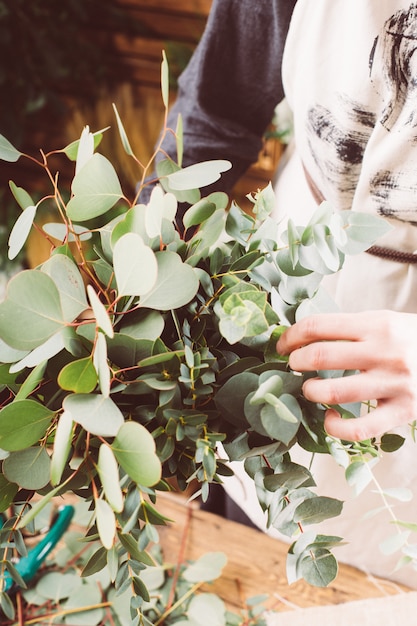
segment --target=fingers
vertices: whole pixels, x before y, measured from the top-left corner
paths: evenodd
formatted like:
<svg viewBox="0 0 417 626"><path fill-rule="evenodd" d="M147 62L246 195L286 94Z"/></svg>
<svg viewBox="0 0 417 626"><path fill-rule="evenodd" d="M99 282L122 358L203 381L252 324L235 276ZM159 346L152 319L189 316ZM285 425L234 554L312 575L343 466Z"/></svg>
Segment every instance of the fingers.
<svg viewBox="0 0 417 626"><path fill-rule="evenodd" d="M380 356L367 341L360 342L338 341L321 341L293 350L290 355L289 362L291 369L301 372L308 371L333 370L363 370L372 368L377 366L380 360Z"/></svg>
<svg viewBox="0 0 417 626"><path fill-rule="evenodd" d="M374 328L374 319L367 313L362 313L346 314L338 313L336 314L328 314L312 315L301 320L289 328L280 338L277 344L278 353L285 355L302 346L318 341L342 340L355 341L363 338L368 333L368 329Z"/></svg>
<svg viewBox="0 0 417 626"><path fill-rule="evenodd" d="M401 411L394 413L395 409L391 402L383 404L364 416L352 419L343 419L338 412L333 409L329 409L326 413L324 425L328 434L336 438L348 441L361 441L372 438L381 436L387 432L400 425L411 421L409 416Z"/></svg>
<svg viewBox="0 0 417 626"><path fill-rule="evenodd" d="M327 404L331 405L355 402L364 402L373 399L388 399L398 394L398 385L396 379L391 379L372 373L362 373L343 377L331 378L313 378L306 380L303 386L303 394L307 400L313 402Z"/></svg>

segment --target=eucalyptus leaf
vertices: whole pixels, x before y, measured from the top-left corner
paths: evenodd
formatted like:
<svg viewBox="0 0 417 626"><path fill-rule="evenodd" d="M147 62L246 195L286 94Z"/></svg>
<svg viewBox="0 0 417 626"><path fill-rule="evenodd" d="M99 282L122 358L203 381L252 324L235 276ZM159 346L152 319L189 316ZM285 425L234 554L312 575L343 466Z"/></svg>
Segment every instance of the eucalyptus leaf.
<svg viewBox="0 0 417 626"><path fill-rule="evenodd" d="M133 151L130 144L128 137L121 119L116 106L113 102L113 108L116 118L118 129L122 144L126 154L133 157L134 155Z"/></svg>
<svg viewBox="0 0 417 626"><path fill-rule="evenodd" d="M9 481L6 478L3 474L0 474L0 513L5 512L12 504L14 498L19 489L17 484Z"/></svg>
<svg viewBox="0 0 417 626"><path fill-rule="evenodd" d="M76 161L77 157L80 140L72 141L68 146L67 146L62 150L71 161ZM103 129L92 133L94 142L94 148L97 148L101 142L103 137L103 133L110 127L107 127Z"/></svg>
<svg viewBox="0 0 417 626"><path fill-rule="evenodd" d="M3 472L6 478L11 482L18 484L21 488L35 491L44 487L48 484L50 476L50 459L44 447L30 447L28 448L11 453L8 458L3 461Z"/></svg>
<svg viewBox="0 0 417 626"><path fill-rule="evenodd" d="M96 521L100 539L104 547L108 550L113 546L116 533L116 521L114 512L108 503L104 500L100 499L95 499L95 505Z"/></svg>
<svg viewBox="0 0 417 626"><path fill-rule="evenodd" d="M64 599L69 597L81 583L79 576L73 572L50 572L42 576L36 585L37 592L45 599L52 600L57 603Z"/></svg>
<svg viewBox="0 0 417 626"><path fill-rule="evenodd" d="M115 512L121 512L123 509L123 494L120 486L118 465L112 449L106 444L102 444L100 447L97 466L105 497L112 508Z"/></svg>
<svg viewBox="0 0 417 626"><path fill-rule="evenodd" d="M316 496L318 497L308 499L300 503L295 510L294 517L294 521L299 522L302 524L316 524L326 519L340 515L343 506L343 502L337 499L324 496Z"/></svg>
<svg viewBox="0 0 417 626"><path fill-rule="evenodd" d="M191 189L205 187L217 181L223 173L231 168L231 162L224 160L212 160L198 163L179 170L167 176L170 188L181 191Z"/></svg>
<svg viewBox="0 0 417 626"><path fill-rule="evenodd" d="M120 428L114 441L111 446L114 454L120 465L129 476L138 484L144 486L153 486L158 482L161 476L161 464L155 452L155 442L151 434L140 424L133 422L125 422Z"/></svg>
<svg viewBox="0 0 417 626"><path fill-rule="evenodd" d="M62 254L57 254L50 257L41 267L42 271L48 275L53 280L59 291L62 309L66 321L71 322L83 311L87 308L87 303L83 279L77 265L67 256Z"/></svg>
<svg viewBox="0 0 417 626"><path fill-rule="evenodd" d="M157 282L159 270L156 256L152 249L145 245L141 237L134 233L124 235L116 242L113 253L114 269L119 295L124 296L142 296L149 293L155 286Z"/></svg>
<svg viewBox="0 0 417 626"><path fill-rule="evenodd" d="M164 193L161 187L158 184L152 191L149 202L146 206L145 211L145 226L147 235L151 238L162 237L162 227L164 219L172 223L175 219L177 210L177 201L174 195L170 193Z"/></svg>
<svg viewBox="0 0 417 626"><path fill-rule="evenodd" d="M71 447L74 423L69 413L64 411L60 417L56 428L51 461L51 483L55 486L60 482L68 457Z"/></svg>
<svg viewBox="0 0 417 626"><path fill-rule="evenodd" d="M227 562L227 558L225 554L221 552L210 552L203 555L196 560L190 565L188 565L183 574L184 579L190 582L209 582L217 579L220 575Z"/></svg>
<svg viewBox="0 0 417 626"><path fill-rule="evenodd" d="M94 289L91 285L87 285L87 292L90 304L97 322L97 326L102 329L105 334L111 338L114 336L113 326L108 313L105 307L99 298Z"/></svg>
<svg viewBox="0 0 417 626"><path fill-rule="evenodd" d="M211 626L227 626L226 613L226 608L224 603L218 595L206 593L202 593L194 596L192 599L188 608L188 616L190 617L192 626L207 626L208 623Z"/></svg>
<svg viewBox="0 0 417 626"><path fill-rule="evenodd" d="M165 108L167 109L169 104L169 69L166 54L164 50L162 53L163 57L161 65L161 91L163 103Z"/></svg>
<svg viewBox="0 0 417 626"><path fill-rule="evenodd" d="M105 337L102 333L98 333L95 346L93 358L94 367L98 375L99 388L104 398L108 398L110 394L111 380L111 374L107 356L107 345Z"/></svg>
<svg viewBox="0 0 417 626"><path fill-rule="evenodd" d="M15 148L3 135L0 135L0 159L4 161L11 162L16 162L23 154Z"/></svg>
<svg viewBox="0 0 417 626"><path fill-rule="evenodd" d="M85 126L81 134L78 146L76 161L75 174L77 174L91 158L94 153L94 141L93 136L88 126Z"/></svg>
<svg viewBox="0 0 417 626"><path fill-rule="evenodd" d="M74 178L72 185L73 196L67 204L67 214L70 219L77 222L82 222L102 215L114 206L123 195L118 177L111 163L105 157L96 152Z"/></svg>
<svg viewBox="0 0 417 626"><path fill-rule="evenodd" d="M13 348L20 350L30 350L44 343L64 326L65 320L58 289L52 279L44 273L38 270L24 270L13 277L8 284L5 300L0 303L0 335L5 342Z"/></svg>
<svg viewBox="0 0 417 626"><path fill-rule="evenodd" d="M123 415L118 407L111 399L100 394L70 394L64 399L63 406L64 410L69 413L74 422L78 423L88 432L92 434L104 437L112 437L116 436L124 421ZM0 437L0 447L1 445L1 435Z"/></svg>
<svg viewBox="0 0 417 626"><path fill-rule="evenodd" d="M92 232L81 226L76 224L72 225L73 232L68 233L68 226L62 223L49 222L42 225L42 230L51 237L60 241L66 241L69 243L79 240L80 241L88 241L93 237Z"/></svg>
<svg viewBox="0 0 417 626"><path fill-rule="evenodd" d="M8 253L8 258L11 260L15 259L24 246L33 224L34 219L36 215L37 207L35 206L28 206L19 216L9 236L8 244L9 248Z"/></svg>
<svg viewBox="0 0 417 626"><path fill-rule="evenodd" d="M193 269L187 264L182 262L181 258L178 254L169 251L159 252L155 254L158 270L156 284L140 298L140 306L152 309L158 309L162 311L179 308L187 304L196 295L199 285L198 278Z"/></svg>
<svg viewBox="0 0 417 626"><path fill-rule="evenodd" d="M46 431L49 426L54 415L54 412L33 399L23 399L7 405L0 410L0 448L9 451L13 451L22 450L35 444L45 435Z"/></svg>
<svg viewBox="0 0 417 626"><path fill-rule="evenodd" d="M14 197L18 203L20 207L24 210L29 207L35 205L35 203L30 195L26 190L22 188L17 186L13 181L9 181L9 185Z"/></svg>
<svg viewBox="0 0 417 626"><path fill-rule="evenodd" d="M50 337L45 343L37 347L19 361L10 366L10 373L18 372L27 367L30 368L35 367L45 362L45 363L51 358L63 350L65 345L63 332L58 332Z"/></svg>
<svg viewBox="0 0 417 626"><path fill-rule="evenodd" d="M44 362L39 363L28 376L22 384L19 390L15 396L15 400L19 400L26 399L37 387L41 382L46 369L47 361L42 361Z"/></svg>
<svg viewBox="0 0 417 626"><path fill-rule="evenodd" d="M300 568L303 578L311 585L319 587L326 587L336 578L338 570L337 562L335 558L328 550L323 549L319 549L305 557L301 562Z"/></svg>
<svg viewBox="0 0 417 626"><path fill-rule="evenodd" d="M100 604L101 600L101 591L99 585L89 584L83 584L76 588L62 606L66 610L76 609L78 611L71 613L71 626L97 626L104 617L104 608L90 608ZM84 606L86 611L81 611Z"/></svg>
<svg viewBox="0 0 417 626"><path fill-rule="evenodd" d="M58 376L58 383L61 388L76 393L89 393L93 391L97 384L97 373L90 356L85 358L70 362L61 370Z"/></svg>

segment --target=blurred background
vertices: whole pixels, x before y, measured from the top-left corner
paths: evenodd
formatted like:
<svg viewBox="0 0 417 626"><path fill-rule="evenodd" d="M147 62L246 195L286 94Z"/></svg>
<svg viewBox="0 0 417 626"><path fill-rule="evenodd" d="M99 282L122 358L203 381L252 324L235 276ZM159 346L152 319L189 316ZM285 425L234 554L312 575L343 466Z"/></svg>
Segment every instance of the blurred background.
<svg viewBox="0 0 417 626"><path fill-rule="evenodd" d="M166 53L170 69L171 101L174 100L178 76L185 67L203 31L212 0L81 0L0 0L0 133L22 152L39 157L41 148L47 152L62 148L79 137L85 124L93 132L109 126L116 127L112 104L116 104L134 152L145 163L150 157L163 120L163 108L160 89L160 68L163 49ZM13 271L7 258L7 237L21 210L17 205L9 189L9 179L28 191L35 199L48 191L45 174L26 159L20 159L17 164L0 163L0 271ZM265 136L264 147L257 162L236 186L233 196L244 209L247 194L265 186L270 180L282 150L282 144L275 136L273 130ZM100 149L115 166L126 194L133 193L139 174L137 164L125 154L117 132L106 132ZM35 265L42 256L42 243L34 234L23 253L12 263ZM74 167L69 163L65 172L65 159L59 161L60 180L71 179Z"/></svg>

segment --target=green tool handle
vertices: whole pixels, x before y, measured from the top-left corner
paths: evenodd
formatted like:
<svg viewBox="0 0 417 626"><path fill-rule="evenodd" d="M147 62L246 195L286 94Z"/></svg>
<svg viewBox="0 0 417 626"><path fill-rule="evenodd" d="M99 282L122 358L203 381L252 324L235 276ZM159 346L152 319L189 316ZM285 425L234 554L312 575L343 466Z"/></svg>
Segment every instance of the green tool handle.
<svg viewBox="0 0 417 626"><path fill-rule="evenodd" d="M74 507L70 505L66 505L59 509L55 521L44 538L30 550L27 556L21 558L15 567L26 584L33 579L42 563L50 552L55 546L67 529L71 521L74 514ZM15 583L7 571L4 576L4 580L3 591L9 591Z"/></svg>

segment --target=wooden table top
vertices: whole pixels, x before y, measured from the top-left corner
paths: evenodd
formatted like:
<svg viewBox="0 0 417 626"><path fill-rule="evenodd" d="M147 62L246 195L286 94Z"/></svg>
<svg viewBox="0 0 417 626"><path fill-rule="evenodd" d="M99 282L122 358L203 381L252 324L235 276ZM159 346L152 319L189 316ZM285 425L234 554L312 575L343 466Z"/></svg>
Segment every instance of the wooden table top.
<svg viewBox="0 0 417 626"><path fill-rule="evenodd" d="M200 509L197 503L188 503L184 497L174 494L164 494L158 493L158 511L175 521L160 529L161 544L165 560L176 564L184 560L194 560L208 552L220 551L225 553L228 560L220 578L210 585L208 589L222 598L230 610L237 611L244 609L247 598L266 593L271 599L266 604L267 608L277 611L284 611L293 608L333 605L368 598L376 598L388 595L394 595L407 589L395 583L378 579L374 579L352 567L340 564L337 578L326 588L315 588L302 581L289 585L286 578L286 560L288 545L270 537L262 532Z"/></svg>

